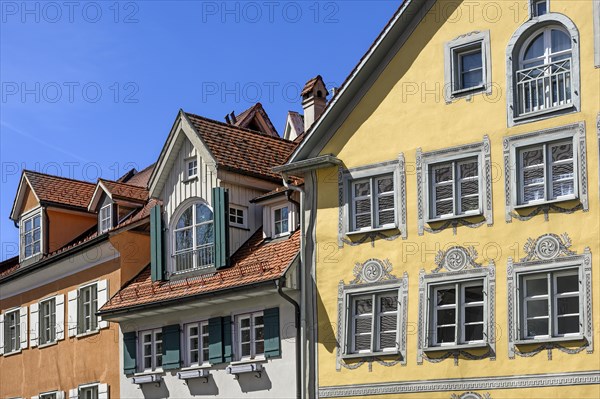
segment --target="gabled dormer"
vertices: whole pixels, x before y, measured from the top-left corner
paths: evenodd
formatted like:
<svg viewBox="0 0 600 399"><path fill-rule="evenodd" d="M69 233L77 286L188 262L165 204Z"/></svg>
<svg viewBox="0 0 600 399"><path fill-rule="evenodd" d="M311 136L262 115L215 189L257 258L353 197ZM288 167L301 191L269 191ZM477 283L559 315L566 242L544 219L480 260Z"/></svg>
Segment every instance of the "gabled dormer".
<svg viewBox="0 0 600 399"><path fill-rule="evenodd" d="M19 228L19 259L21 263L32 263L66 245L91 228L96 222L94 215L88 212L87 206L94 190L94 184L86 182L25 170L22 174L17 193L12 209L10 218Z"/></svg>
<svg viewBox="0 0 600 399"><path fill-rule="evenodd" d="M88 211L97 214L97 218L98 234L106 233L145 205L148 199L148 192L145 188L125 183L99 179L88 207Z"/></svg>
<svg viewBox="0 0 600 399"><path fill-rule="evenodd" d="M263 233L263 238L270 240L276 239L288 236L294 232L299 226L299 193L281 186L270 192L253 199L251 202L262 207Z"/></svg>

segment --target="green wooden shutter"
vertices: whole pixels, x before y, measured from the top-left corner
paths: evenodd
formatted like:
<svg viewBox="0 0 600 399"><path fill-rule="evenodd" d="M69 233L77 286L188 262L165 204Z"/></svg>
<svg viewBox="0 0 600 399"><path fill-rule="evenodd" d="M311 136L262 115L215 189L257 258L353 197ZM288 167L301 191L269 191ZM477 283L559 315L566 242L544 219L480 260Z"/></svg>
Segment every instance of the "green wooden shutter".
<svg viewBox="0 0 600 399"><path fill-rule="evenodd" d="M208 323L209 335L209 362L212 364L216 364L223 363L223 335L222 322L221 317L210 318Z"/></svg>
<svg viewBox="0 0 600 399"><path fill-rule="evenodd" d="M162 348L163 349L162 366L164 370L178 369L181 365L180 364L181 357L180 356L180 326L178 324L162 327Z"/></svg>
<svg viewBox="0 0 600 399"><path fill-rule="evenodd" d="M218 269L224 268L229 266L229 208L228 193L224 188L216 187L213 190L214 227L214 241L215 267Z"/></svg>
<svg viewBox="0 0 600 399"><path fill-rule="evenodd" d="M124 374L132 374L136 372L136 366L137 348L136 344L137 332L128 332L123 334L123 354Z"/></svg>
<svg viewBox="0 0 600 399"><path fill-rule="evenodd" d="M161 209L160 205L157 205L152 208L150 213L151 247L151 275L152 281L158 281L163 279L164 275L164 269L162 251L162 226Z"/></svg>
<svg viewBox="0 0 600 399"><path fill-rule="evenodd" d="M281 355L280 336L279 308L264 309L264 345L265 357L269 358L274 357L278 357Z"/></svg>
<svg viewBox="0 0 600 399"><path fill-rule="evenodd" d="M233 353L232 330L232 316L227 316L222 318L223 338L223 356L224 362L229 362L233 361Z"/></svg>

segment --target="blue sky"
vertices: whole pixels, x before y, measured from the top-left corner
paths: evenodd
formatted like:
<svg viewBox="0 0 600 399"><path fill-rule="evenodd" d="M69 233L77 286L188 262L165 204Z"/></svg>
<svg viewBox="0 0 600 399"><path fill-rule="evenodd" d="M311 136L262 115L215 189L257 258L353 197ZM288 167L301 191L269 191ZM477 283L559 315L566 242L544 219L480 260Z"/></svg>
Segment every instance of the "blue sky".
<svg viewBox="0 0 600 399"><path fill-rule="evenodd" d="M96 182L97 177L115 179L132 167L140 169L155 161L179 109L220 120L231 111L239 113L257 101L262 103L281 134L288 109L301 111L298 93L305 81L320 73L330 87L340 85L399 6L400 1L206 1L164 1L26 2L0 0L0 224L1 260L16 255L17 230L8 219L22 168Z"/></svg>

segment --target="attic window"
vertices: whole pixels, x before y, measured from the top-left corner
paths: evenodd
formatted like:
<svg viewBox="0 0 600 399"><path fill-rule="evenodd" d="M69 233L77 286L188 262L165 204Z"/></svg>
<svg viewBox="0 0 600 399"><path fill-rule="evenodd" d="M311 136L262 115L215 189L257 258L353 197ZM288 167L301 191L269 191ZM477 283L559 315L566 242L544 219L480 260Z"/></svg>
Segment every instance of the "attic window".
<svg viewBox="0 0 600 399"><path fill-rule="evenodd" d="M279 207L273 209L273 238L283 236L289 234L289 225L290 227L289 218L290 214L288 205Z"/></svg>
<svg viewBox="0 0 600 399"><path fill-rule="evenodd" d="M188 180L197 177L198 173L198 166L197 159L195 158L191 158L186 160L186 179Z"/></svg>
<svg viewBox="0 0 600 399"><path fill-rule="evenodd" d="M99 219L100 233L103 233L109 230L112 226L112 204L110 204L103 206L100 210L99 215Z"/></svg>
<svg viewBox="0 0 600 399"><path fill-rule="evenodd" d="M23 259L27 259L41 252L41 214L39 211L38 213L22 219L21 224L21 237L22 253Z"/></svg>

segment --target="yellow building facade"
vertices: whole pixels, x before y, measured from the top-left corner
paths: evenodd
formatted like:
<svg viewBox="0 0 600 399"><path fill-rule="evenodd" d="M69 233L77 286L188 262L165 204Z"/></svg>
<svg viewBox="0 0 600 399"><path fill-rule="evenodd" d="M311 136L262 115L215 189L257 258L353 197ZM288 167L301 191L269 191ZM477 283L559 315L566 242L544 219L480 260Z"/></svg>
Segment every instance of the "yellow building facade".
<svg viewBox="0 0 600 399"><path fill-rule="evenodd" d="M303 315L304 361L315 364L315 373L303 376L308 394L331 397L493 398L600 398L600 313L600 217L599 196L600 96L600 4L596 1L412 1L406 0L341 88L281 173L304 175L304 256L306 292L303 305L317 316Z"/></svg>

